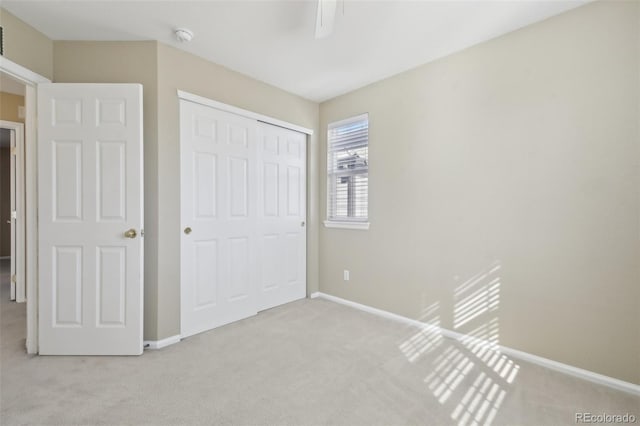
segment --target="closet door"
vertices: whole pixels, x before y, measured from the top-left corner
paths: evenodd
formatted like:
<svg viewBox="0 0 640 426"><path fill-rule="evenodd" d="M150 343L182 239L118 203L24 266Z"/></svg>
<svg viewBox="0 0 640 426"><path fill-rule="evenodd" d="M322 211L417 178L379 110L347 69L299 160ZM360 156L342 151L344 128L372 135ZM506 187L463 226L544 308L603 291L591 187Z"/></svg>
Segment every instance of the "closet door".
<svg viewBox="0 0 640 426"><path fill-rule="evenodd" d="M306 135L301 133L260 122L258 126L258 173L259 179L258 202L258 310L263 310L306 297Z"/></svg>
<svg viewBox="0 0 640 426"><path fill-rule="evenodd" d="M257 311L255 288L257 265L256 240L257 212L257 201L256 121L198 104L182 100L180 104L181 128L181 335L185 337L254 315Z"/></svg>

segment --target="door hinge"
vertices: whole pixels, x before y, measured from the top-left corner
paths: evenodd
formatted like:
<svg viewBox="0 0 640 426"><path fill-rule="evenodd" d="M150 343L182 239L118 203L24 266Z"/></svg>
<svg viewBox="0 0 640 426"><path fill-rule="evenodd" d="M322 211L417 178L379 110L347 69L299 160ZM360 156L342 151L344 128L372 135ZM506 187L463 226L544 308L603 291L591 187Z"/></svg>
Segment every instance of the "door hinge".
<svg viewBox="0 0 640 426"><path fill-rule="evenodd" d="M13 146L15 147L11 147L11 155L12 155L16 156L17 154L17 147Z"/></svg>
<svg viewBox="0 0 640 426"><path fill-rule="evenodd" d="M15 274L11 276L11 281L12 283L16 283L17 282L17 278Z"/></svg>

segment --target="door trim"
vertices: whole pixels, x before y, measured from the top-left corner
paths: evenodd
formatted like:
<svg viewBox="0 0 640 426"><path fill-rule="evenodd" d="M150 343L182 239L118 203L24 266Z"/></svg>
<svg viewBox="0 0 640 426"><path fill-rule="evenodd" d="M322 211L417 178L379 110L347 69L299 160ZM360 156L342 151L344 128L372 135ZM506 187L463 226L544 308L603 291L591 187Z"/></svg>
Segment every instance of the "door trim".
<svg viewBox="0 0 640 426"><path fill-rule="evenodd" d="M11 283L12 296L17 303L22 303L26 301L25 280L26 271L25 266L25 175L24 123L0 120L0 128L7 129L14 132L15 144L15 152L10 154L15 157L14 167L13 171L14 175L12 178L15 184L11 189L15 202L16 218L12 218L12 227L16 231L12 237L15 238L15 243L11 247L16 251L12 251L11 256L14 256L16 281Z"/></svg>
<svg viewBox="0 0 640 426"><path fill-rule="evenodd" d="M37 148L36 131L37 125L36 108L37 84L51 82L50 80L4 57L0 57L0 72L8 74L25 84L25 145L26 149L25 162L25 204L30 207L26 209L26 253L25 257L26 267L26 291L29 296L27 300L27 320L26 349L29 354L38 354L38 319L37 315L38 309L37 245L38 241L37 226Z"/></svg>
<svg viewBox="0 0 640 426"><path fill-rule="evenodd" d="M0 57L0 70L27 85L32 86L42 83L50 83L50 80L4 57Z"/></svg>
<svg viewBox="0 0 640 426"><path fill-rule="evenodd" d="M211 107L220 110L228 112L244 117L292 130L309 135L313 135L313 130L308 128L307 128L274 118L247 110L220 102L184 91L177 90L178 98L184 100Z"/></svg>

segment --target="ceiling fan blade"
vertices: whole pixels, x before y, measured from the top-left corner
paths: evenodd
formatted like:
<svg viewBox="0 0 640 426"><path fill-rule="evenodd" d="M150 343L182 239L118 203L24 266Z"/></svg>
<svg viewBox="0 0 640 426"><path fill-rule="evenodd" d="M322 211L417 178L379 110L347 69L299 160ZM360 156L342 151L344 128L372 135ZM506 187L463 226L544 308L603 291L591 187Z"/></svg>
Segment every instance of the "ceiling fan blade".
<svg viewBox="0 0 640 426"><path fill-rule="evenodd" d="M328 37L332 32L336 14L337 4L337 0L318 0L316 20L315 38L318 39Z"/></svg>

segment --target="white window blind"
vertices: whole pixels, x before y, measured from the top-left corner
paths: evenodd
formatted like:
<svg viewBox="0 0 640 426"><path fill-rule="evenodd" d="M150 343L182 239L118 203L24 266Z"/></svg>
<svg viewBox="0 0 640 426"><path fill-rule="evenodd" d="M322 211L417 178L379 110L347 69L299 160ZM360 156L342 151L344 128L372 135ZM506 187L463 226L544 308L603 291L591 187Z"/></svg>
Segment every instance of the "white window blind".
<svg viewBox="0 0 640 426"><path fill-rule="evenodd" d="M328 179L327 195L328 193L327 216L328 221L355 222L368 222L368 113L351 118L329 124L328 129L327 171Z"/></svg>

